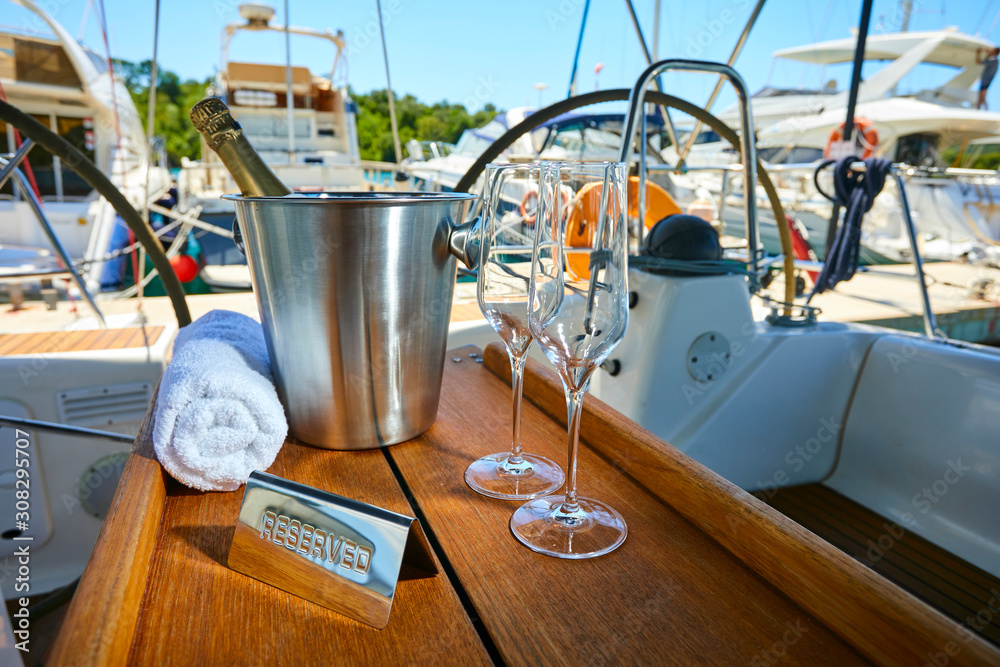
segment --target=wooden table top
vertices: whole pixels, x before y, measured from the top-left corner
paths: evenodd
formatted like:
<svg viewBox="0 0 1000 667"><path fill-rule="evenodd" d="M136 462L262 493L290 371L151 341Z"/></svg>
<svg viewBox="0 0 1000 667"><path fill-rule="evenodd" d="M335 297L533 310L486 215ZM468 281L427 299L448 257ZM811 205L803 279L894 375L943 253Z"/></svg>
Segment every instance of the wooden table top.
<svg viewBox="0 0 1000 667"><path fill-rule="evenodd" d="M152 456L149 415L125 471L113 507L48 660L49 664L512 664L838 664L922 664L939 651L952 664L998 664L1000 652L990 644L957 631L954 623L764 504L667 445L594 398L586 398L579 466L579 492L609 502L628 522L629 536L621 548L601 558L569 562L530 552L511 536L507 521L518 504L481 497L465 485L462 472L474 458L509 447L510 391L506 353L492 345L478 364L470 347L448 353L438 419L427 433L399 446L367 452L334 452L288 442L268 472L419 518L441 568L439 576L400 581L388 627L379 631L226 568L225 563L243 493L197 493L168 478ZM565 461L565 403L555 374L529 361L522 432L526 451Z"/></svg>

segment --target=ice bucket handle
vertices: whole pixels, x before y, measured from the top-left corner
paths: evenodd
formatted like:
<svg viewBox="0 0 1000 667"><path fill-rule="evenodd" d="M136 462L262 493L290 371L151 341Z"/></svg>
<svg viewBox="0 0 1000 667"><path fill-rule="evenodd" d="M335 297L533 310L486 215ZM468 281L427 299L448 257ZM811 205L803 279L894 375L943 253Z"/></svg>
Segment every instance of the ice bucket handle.
<svg viewBox="0 0 1000 667"><path fill-rule="evenodd" d="M237 217L234 217L232 225L233 241L239 251L246 257L246 253L243 242L242 234Z"/></svg>
<svg viewBox="0 0 1000 667"><path fill-rule="evenodd" d="M476 217L472 220L454 227L450 230L448 242L450 252L463 262L470 271L475 271L479 264L480 252L479 228L480 218ZM233 238L234 244L245 257L246 253L244 246L238 218L234 218L232 225Z"/></svg>
<svg viewBox="0 0 1000 667"><path fill-rule="evenodd" d="M451 228L448 243L450 252L463 262L470 271L475 271L479 265L480 255L480 216L472 220Z"/></svg>

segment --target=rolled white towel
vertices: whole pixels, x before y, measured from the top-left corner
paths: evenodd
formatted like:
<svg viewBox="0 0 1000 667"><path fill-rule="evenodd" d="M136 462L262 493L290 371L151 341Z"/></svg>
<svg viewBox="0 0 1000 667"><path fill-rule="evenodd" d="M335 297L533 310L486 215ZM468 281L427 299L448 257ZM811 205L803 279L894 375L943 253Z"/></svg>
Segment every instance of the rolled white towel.
<svg viewBox="0 0 1000 667"><path fill-rule="evenodd" d="M155 411L153 442L158 459L171 476L187 486L206 491L231 491L244 484L253 470L266 470L273 462L287 434L287 421L274 386L262 325L245 315L223 310L214 310L180 330L175 341L173 356L161 380Z"/></svg>

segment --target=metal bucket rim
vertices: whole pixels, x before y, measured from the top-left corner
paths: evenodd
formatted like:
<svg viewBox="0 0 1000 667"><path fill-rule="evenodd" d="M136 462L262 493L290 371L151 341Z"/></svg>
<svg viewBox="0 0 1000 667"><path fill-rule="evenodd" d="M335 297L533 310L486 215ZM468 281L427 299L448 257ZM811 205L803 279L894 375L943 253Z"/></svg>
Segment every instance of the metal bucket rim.
<svg viewBox="0 0 1000 667"><path fill-rule="evenodd" d="M479 196L470 193L444 192L297 192L282 196L246 196L239 194L222 194L221 199L237 202L267 202L297 204L313 204L324 202L371 204L402 204L455 202L472 200Z"/></svg>

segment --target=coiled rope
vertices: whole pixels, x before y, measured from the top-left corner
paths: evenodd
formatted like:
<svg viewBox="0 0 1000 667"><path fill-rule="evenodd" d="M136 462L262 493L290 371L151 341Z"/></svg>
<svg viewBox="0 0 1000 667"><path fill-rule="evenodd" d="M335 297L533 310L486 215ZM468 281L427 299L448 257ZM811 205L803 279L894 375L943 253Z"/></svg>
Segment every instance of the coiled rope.
<svg viewBox="0 0 1000 667"><path fill-rule="evenodd" d="M891 170L891 161L879 158L864 159L865 171L855 171L851 165L860 160L855 155L836 160L828 160L821 163L814 174L814 184L820 194L835 204L845 208L843 223L839 227L824 261L824 266L808 299L832 288L839 282L849 280L854 276L858 268L861 245L861 227L864 215L870 210L877 195L882 191L885 181ZM834 192L832 196L823 190L818 181L819 171L833 164Z"/></svg>

